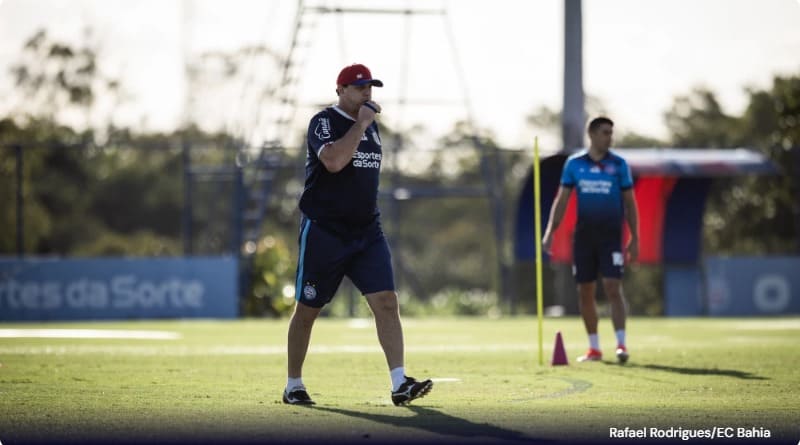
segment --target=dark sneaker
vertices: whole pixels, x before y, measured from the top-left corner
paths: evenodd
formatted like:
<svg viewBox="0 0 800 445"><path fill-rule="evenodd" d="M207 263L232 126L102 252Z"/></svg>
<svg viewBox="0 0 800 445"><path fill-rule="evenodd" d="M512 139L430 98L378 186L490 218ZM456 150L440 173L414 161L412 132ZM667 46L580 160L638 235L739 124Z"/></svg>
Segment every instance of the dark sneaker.
<svg viewBox="0 0 800 445"><path fill-rule="evenodd" d="M431 391L433 384L433 382L429 379L422 381L418 381L411 377L406 376L405 382L401 384L397 391L393 391L391 394L392 402L397 406L405 405L411 402L412 400L423 397Z"/></svg>
<svg viewBox="0 0 800 445"><path fill-rule="evenodd" d="M304 387L300 386L292 388L290 392L287 387L283 394L283 403L287 404L296 405L314 405L315 403L310 397Z"/></svg>
<svg viewBox="0 0 800 445"><path fill-rule="evenodd" d="M629 357L629 353L624 345L618 345L617 349L616 350L616 356L620 364L624 364L628 361Z"/></svg>

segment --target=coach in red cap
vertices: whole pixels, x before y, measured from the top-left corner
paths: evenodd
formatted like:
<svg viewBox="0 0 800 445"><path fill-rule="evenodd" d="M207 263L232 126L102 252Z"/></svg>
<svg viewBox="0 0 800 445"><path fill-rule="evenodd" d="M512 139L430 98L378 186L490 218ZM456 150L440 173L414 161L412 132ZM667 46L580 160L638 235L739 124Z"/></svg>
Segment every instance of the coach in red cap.
<svg viewBox="0 0 800 445"><path fill-rule="evenodd" d="M359 86L368 84L379 87L383 87L383 82L377 79L373 79L370 70L365 66L361 64L353 64L342 69L337 79L337 86L341 86L354 85Z"/></svg>
<svg viewBox="0 0 800 445"><path fill-rule="evenodd" d="M372 86L383 87L383 82L373 78L369 69L360 63L343 68L337 77L338 104L324 109L312 118L308 127L305 187L300 199L299 206L302 214L296 280L295 309L289 325L287 350L288 354L288 379L283 395L283 403L301 405L314 404L302 381L302 369L308 348L313 325L322 308L332 300L344 276L348 277L364 296L374 316L379 339L385 355L392 385L391 398L394 405L404 405L427 394L433 386L432 380L419 381L405 375L403 334L399 313L398 299L395 288L389 247L381 228L377 199L382 153L381 140L375 118L382 108L372 100Z"/></svg>

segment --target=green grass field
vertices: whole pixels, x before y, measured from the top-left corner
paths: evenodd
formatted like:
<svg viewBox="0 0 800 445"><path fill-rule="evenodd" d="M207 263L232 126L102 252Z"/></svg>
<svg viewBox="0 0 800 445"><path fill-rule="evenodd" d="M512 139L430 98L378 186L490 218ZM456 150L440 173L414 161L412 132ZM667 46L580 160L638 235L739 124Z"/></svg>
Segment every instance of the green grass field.
<svg viewBox="0 0 800 445"><path fill-rule="evenodd" d="M602 363L575 363L587 345L579 318L545 319L544 332L545 365L538 364L535 317L490 320L474 318L404 319L408 374L437 381L431 394L408 407L394 407L389 400L389 378L371 320L318 320L303 378L317 404L314 408L284 406L279 400L285 381L285 341L287 320L101 322L96 323L0 324L0 402L0 441L5 445L34 441L222 441L235 440L248 442L307 441L374 443L385 441L474 443L549 440L595 440L635 444L634 439L609 439L609 428L687 428L726 427L767 429L772 437L751 439L752 443L797 443L800 438L800 318L740 319L687 319L633 318L629 323L630 364L621 367L612 361L614 341L609 319L601 320L601 341L608 358ZM173 339L98 339L9 337L11 329L83 329L161 331L177 334ZM563 331L570 366L552 367L548 364L557 330Z"/></svg>

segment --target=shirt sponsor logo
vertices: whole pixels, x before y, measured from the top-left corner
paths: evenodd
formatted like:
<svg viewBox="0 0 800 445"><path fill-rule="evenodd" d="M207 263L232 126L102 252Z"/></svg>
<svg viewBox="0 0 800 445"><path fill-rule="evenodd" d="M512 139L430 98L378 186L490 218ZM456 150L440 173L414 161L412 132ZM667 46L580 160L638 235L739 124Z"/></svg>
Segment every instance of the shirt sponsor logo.
<svg viewBox="0 0 800 445"><path fill-rule="evenodd" d="M581 193L590 194L610 194L611 188L613 184L610 180L592 180L582 179L577 183Z"/></svg>
<svg viewBox="0 0 800 445"><path fill-rule="evenodd" d="M359 168L370 168L379 169L381 164L382 154L373 152L371 153L365 153L358 151L356 151L353 156L353 166Z"/></svg>
<svg viewBox="0 0 800 445"><path fill-rule="evenodd" d="M329 118L324 117L320 117L318 120L317 125L314 131L315 135L321 140L331 139L330 122Z"/></svg>

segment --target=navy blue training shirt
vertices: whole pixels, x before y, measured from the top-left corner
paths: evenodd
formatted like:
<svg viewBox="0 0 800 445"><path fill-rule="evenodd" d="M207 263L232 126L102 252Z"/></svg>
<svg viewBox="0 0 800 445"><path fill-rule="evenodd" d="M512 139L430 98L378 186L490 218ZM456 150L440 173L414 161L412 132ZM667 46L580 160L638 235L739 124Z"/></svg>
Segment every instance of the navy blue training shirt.
<svg viewBox="0 0 800 445"><path fill-rule="evenodd" d="M310 121L307 137L307 150L305 187L300 200L299 206L304 215L315 221L350 225L356 228L365 226L375 220L379 215L377 200L380 167L382 158L381 142L377 125L373 120L362 137L356 152L348 165L337 173L330 173L319 159L320 154L329 145L341 138L356 121L337 106L331 106L316 114Z"/></svg>
<svg viewBox="0 0 800 445"><path fill-rule="evenodd" d="M576 230L609 229L621 230L624 214L622 191L627 190L634 186L630 169L626 161L621 157L609 151L604 158L597 162L590 158L587 149L569 156L562 171L561 186L576 189L578 214Z"/></svg>

